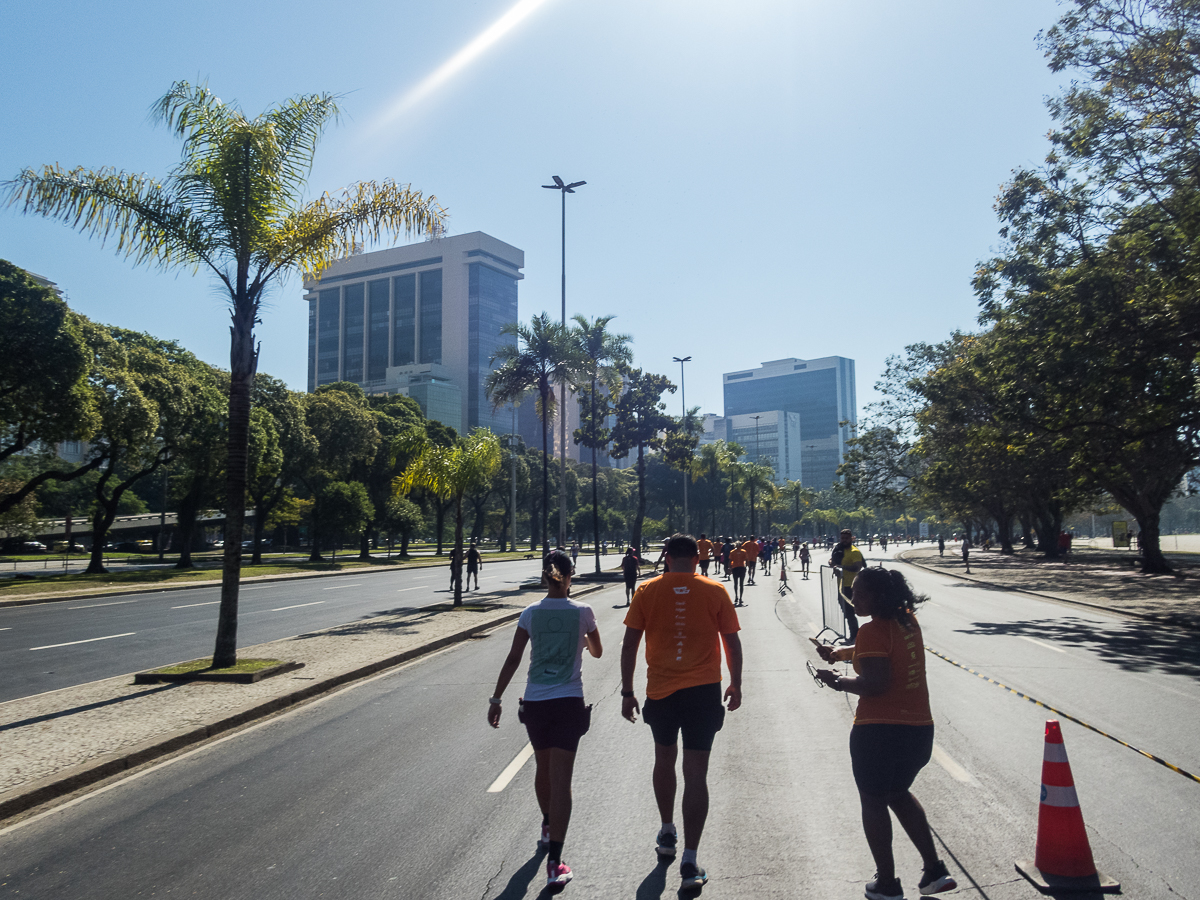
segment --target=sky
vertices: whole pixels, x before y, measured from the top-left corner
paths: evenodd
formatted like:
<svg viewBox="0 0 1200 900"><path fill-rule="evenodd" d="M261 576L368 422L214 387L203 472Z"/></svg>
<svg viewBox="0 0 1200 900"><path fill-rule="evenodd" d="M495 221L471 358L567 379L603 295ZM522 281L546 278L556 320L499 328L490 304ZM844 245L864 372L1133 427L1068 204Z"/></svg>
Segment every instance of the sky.
<svg viewBox="0 0 1200 900"><path fill-rule="evenodd" d="M567 202L567 314L614 315L613 329L632 335L635 365L679 379L675 356L687 356L686 404L722 414L721 374L788 357L846 356L855 360L860 420L889 356L976 325L975 266L999 249L993 199L1014 168L1039 164L1048 150L1046 100L1070 77L1050 73L1035 38L1065 11L1055 0L467 0L360 0L353 4L212 0L202 6L121 0L100 3L6 0L6 52L0 56L0 181L49 162L166 175L179 159L180 144L149 118L149 108L176 80L205 81L213 92L252 115L296 94L338 94L343 116L321 141L309 183L309 197L370 179L392 178L436 197L449 210L448 234L482 231L526 251L519 316L560 311L560 198L542 187L554 175L587 182ZM226 300L210 275L136 267L99 241L10 207L0 209L0 257L57 282L73 308L95 320L176 340L210 363L228 367L229 338ZM272 293L260 327L261 370L305 389L307 310L297 276Z"/></svg>

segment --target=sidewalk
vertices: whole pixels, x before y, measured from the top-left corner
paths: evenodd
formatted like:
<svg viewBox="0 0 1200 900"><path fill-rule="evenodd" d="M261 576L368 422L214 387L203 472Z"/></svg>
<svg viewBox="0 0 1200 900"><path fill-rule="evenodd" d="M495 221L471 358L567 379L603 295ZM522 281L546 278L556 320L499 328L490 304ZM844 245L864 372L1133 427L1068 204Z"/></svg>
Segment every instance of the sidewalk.
<svg viewBox="0 0 1200 900"><path fill-rule="evenodd" d="M324 630L238 649L242 658L280 658L304 663L304 668L248 685L201 682L147 686L133 684L132 673L0 704L0 821L72 792L269 715L330 690L515 620L533 595L510 592L465 597L461 608L443 602L397 615L373 617ZM575 591L580 596L605 587L599 585Z"/></svg>
<svg viewBox="0 0 1200 900"><path fill-rule="evenodd" d="M939 573L1010 590L1018 590L1053 599L1161 622L1178 627L1200 630L1200 560L1190 555L1166 554L1178 574L1165 576L1140 575L1130 552L1076 547L1067 561L1047 561L1034 551L1021 550L1012 556L974 550L970 554L970 576L965 573L959 545L947 544L944 556L939 556L936 546L920 546L904 551L897 558Z"/></svg>

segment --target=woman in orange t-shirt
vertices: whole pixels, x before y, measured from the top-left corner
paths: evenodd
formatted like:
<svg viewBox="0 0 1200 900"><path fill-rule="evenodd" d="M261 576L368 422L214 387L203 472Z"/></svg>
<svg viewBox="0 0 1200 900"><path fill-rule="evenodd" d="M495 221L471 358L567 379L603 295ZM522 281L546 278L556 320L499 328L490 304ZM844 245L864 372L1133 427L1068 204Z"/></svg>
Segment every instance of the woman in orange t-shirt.
<svg viewBox="0 0 1200 900"><path fill-rule="evenodd" d="M912 611L926 598L915 595L901 572L880 567L862 569L854 581L852 599L856 615L872 617L858 629L855 645L835 649L821 644L816 649L824 661L852 660L856 676L847 678L829 669L816 670L818 679L837 690L860 695L850 738L852 769L860 795L864 831L876 865L876 880L866 885L865 896L871 900L903 900L903 890L895 874L890 807L922 856L924 868L919 887L923 895L954 889L958 885L938 857L924 810L910 790L915 777L931 758L934 727L929 704L922 633Z"/></svg>

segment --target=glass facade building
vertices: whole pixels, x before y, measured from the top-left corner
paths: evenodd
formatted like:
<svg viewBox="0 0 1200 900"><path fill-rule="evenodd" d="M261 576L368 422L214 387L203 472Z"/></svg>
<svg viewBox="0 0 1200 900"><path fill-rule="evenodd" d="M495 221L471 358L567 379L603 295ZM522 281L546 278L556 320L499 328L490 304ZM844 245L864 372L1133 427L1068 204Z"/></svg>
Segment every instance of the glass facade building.
<svg viewBox="0 0 1200 900"><path fill-rule="evenodd" d="M427 415L464 433L482 425L503 433L509 429L507 414L494 415L484 389L492 355L501 343L500 328L517 320L517 286L524 263L523 252L479 231L356 256L334 262L319 280L305 281L305 299L309 305L308 390L341 380L359 383L367 393L402 393L414 397Z"/></svg>
<svg viewBox="0 0 1200 900"><path fill-rule="evenodd" d="M757 369L724 374L723 379L725 417L742 416L774 410L793 412L799 415L802 457L801 479L806 487L826 489L837 479L836 471L844 457L846 445L856 426L856 405L854 361L840 356L812 360L790 359L767 362Z"/></svg>

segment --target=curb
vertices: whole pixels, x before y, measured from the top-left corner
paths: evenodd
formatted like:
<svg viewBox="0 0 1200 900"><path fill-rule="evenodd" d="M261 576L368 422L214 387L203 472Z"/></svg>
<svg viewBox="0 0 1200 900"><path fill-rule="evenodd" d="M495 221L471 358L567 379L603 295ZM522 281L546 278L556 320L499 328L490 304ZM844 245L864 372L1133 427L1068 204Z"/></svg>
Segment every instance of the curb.
<svg viewBox="0 0 1200 900"><path fill-rule="evenodd" d="M907 551L895 559L936 574L991 587L1070 605L1078 606L1110 614L1134 618L1158 624L1200 631L1200 624L1192 620L1119 609L1085 601L1066 598L1013 587L955 573L922 564L907 557Z"/></svg>
<svg viewBox="0 0 1200 900"><path fill-rule="evenodd" d="M173 592L218 586L222 583L219 578L205 581L196 581L178 585L160 585L94 593L74 593L66 595L12 599L0 599L0 608L36 605L58 602L144 594ZM368 575L421 569L446 567L448 563L444 561L425 565L408 565L395 568L359 568L335 572L320 572L277 575L250 576L241 580L240 584L251 584L368 574ZM493 563L520 562L526 560L494 560Z"/></svg>
<svg viewBox="0 0 1200 900"><path fill-rule="evenodd" d="M0 799L0 826L7 819L40 805L134 769L144 764L198 744L362 679L473 637L477 634L517 620L522 612L515 611L375 661L354 668L206 724L182 729L58 772L18 788L12 796ZM601 590L608 585L594 585L581 589L576 596Z"/></svg>

